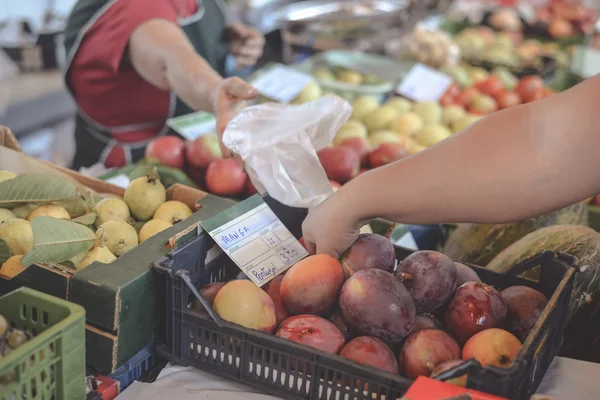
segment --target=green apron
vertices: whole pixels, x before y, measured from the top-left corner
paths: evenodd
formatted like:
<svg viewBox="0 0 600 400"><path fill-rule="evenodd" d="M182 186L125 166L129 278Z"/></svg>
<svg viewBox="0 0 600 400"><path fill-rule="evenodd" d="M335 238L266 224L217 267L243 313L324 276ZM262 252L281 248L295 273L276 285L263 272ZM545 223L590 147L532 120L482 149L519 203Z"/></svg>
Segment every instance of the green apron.
<svg viewBox="0 0 600 400"><path fill-rule="evenodd" d="M117 132L125 136L127 132L131 132L157 126L157 122L143 121L135 124L124 126L105 126L92 119L79 110L77 115L75 133L76 153L71 167L76 170L82 167L88 167L99 162L103 162L114 147L119 147L123 149L127 163L133 163L144 157L145 148L150 140L135 142L122 142L115 140L111 134ZM220 0L197 0L198 10L195 14L180 21L180 25L199 55L203 57L215 70L223 76L228 49L226 38L226 28L227 24L225 6ZM65 47L67 58L65 73L66 78L73 59L86 32L108 9L118 1L129 1L127 0L79 0L71 12L65 32ZM184 115L193 111L172 92L169 107L168 118ZM163 136L167 134L176 134L164 123L158 135ZM68 79L66 79L68 89L72 93Z"/></svg>

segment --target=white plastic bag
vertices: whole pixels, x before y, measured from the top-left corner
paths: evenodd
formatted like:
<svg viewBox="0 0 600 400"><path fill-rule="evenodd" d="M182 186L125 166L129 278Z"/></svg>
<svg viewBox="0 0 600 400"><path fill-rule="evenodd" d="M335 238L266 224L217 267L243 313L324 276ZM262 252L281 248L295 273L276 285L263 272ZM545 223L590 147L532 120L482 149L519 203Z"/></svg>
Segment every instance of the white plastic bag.
<svg viewBox="0 0 600 400"><path fill-rule="evenodd" d="M247 171L258 192L262 194L268 192L271 197L288 206L308 208L315 206L327 198L332 192L332 188L315 152L330 144L341 126L351 116L352 108L349 103L334 95L327 95L313 102L297 106L269 103L248 107L241 111L228 125L223 136L223 143L243 159Z"/></svg>

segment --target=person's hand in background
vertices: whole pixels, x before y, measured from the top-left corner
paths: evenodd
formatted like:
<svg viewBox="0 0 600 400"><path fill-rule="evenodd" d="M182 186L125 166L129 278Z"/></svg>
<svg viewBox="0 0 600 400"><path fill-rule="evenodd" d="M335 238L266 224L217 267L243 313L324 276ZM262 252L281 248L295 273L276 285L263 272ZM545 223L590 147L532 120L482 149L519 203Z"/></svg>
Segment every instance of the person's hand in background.
<svg viewBox="0 0 600 400"><path fill-rule="evenodd" d="M216 88L214 95L214 103L213 108L217 121L217 132L222 152L225 157L230 156L232 152L222 144L222 136L227 125L237 114L238 112L246 106L246 101L255 98L258 94L258 90L238 77L233 77L222 80Z"/></svg>
<svg viewBox="0 0 600 400"><path fill-rule="evenodd" d="M252 28L243 24L236 22L229 27L230 35L230 51L236 60L238 69L255 65L259 58L262 56L265 42L264 36L259 32Z"/></svg>

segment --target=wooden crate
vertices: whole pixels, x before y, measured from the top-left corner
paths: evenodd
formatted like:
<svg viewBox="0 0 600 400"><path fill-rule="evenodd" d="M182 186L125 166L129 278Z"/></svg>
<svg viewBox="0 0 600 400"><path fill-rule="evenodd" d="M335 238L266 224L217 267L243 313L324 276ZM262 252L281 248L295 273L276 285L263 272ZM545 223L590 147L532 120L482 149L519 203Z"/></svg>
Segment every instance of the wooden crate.
<svg viewBox="0 0 600 400"><path fill-rule="evenodd" d="M192 210L199 209L191 217L152 237L125 254L111 264L95 263L78 272L60 265L33 265L11 280L0 279L0 293L6 293L18 287L25 286L80 304L86 311L87 335L87 364L107 374L113 371L154 340L160 333L164 324L164 288L155 277L152 267L153 262L174 247L184 231L192 235L197 231L200 221L230 207L234 202L213 196L199 190L176 184L167 190L167 199L185 202ZM33 172L57 174L69 177L77 183L100 193L123 196L123 189L104 181L82 175L77 172L31 158L21 153L19 145L9 129L0 127L0 169L6 169L18 173Z"/></svg>

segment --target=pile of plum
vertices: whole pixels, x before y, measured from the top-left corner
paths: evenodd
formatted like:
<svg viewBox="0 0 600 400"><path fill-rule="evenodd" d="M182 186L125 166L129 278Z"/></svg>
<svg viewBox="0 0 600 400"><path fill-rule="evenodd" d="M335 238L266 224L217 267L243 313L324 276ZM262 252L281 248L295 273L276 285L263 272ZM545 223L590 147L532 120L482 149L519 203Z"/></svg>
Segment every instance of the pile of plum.
<svg viewBox="0 0 600 400"><path fill-rule="evenodd" d="M222 319L253 329L275 334L280 337L332 354L336 354L358 363L410 378L436 375L473 358L484 366L508 367L516 358L524 341L548 302L543 294L526 286L513 286L500 291L482 282L474 270L435 251L417 251L397 264L394 247L386 237L374 234L361 234L356 242L339 260L327 255L310 256L294 265L286 273L275 278L261 289L248 280L240 279L224 283L213 283L199 290ZM463 377L450 382L464 386L467 378Z"/></svg>

